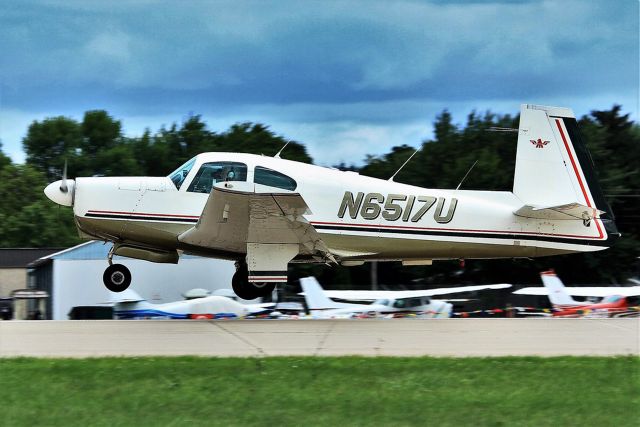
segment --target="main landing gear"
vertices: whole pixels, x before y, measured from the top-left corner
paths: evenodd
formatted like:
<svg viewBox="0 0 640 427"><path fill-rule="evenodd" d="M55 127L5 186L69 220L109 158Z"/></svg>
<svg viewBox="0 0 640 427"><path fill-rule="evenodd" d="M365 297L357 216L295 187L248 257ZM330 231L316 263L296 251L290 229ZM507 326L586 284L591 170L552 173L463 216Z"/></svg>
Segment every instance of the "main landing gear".
<svg viewBox="0 0 640 427"><path fill-rule="evenodd" d="M248 281L248 269L247 264L243 261L236 261L236 272L232 278L232 287L235 294L242 299L249 300L270 295L275 288L275 283L252 283Z"/></svg>

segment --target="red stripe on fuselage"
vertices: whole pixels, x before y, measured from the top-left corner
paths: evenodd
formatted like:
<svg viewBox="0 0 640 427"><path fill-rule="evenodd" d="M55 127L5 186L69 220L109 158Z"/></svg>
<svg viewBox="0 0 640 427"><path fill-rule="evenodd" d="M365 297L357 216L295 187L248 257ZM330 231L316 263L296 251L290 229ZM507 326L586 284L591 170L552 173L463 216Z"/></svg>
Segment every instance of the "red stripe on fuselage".
<svg viewBox="0 0 640 427"><path fill-rule="evenodd" d="M113 211L93 210L89 210L88 213L101 213L106 214L129 215L142 215L147 216L168 217L191 218L197 219L200 217L198 216L185 215L169 214L147 213L139 212L125 212Z"/></svg>
<svg viewBox="0 0 640 427"><path fill-rule="evenodd" d="M395 229L418 230L445 231L476 233L497 233L523 235L531 235L563 237L587 239L596 239L598 237L567 234L542 233L538 232L507 231L501 230L466 229L444 228L422 227L399 226L375 224L364 224L342 223L328 222L312 221L311 225L332 225L348 227L358 227L381 228Z"/></svg>

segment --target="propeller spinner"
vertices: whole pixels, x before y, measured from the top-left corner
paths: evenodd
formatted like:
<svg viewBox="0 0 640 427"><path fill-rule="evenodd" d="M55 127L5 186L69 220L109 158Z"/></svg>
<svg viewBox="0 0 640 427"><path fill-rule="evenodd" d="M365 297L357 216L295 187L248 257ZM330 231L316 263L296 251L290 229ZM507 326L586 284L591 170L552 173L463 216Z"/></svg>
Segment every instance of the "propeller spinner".
<svg viewBox="0 0 640 427"><path fill-rule="evenodd" d="M45 195L51 200L56 203L65 206L72 206L73 202L75 187L75 181L67 179L67 162L65 162L62 179L48 185L44 190Z"/></svg>

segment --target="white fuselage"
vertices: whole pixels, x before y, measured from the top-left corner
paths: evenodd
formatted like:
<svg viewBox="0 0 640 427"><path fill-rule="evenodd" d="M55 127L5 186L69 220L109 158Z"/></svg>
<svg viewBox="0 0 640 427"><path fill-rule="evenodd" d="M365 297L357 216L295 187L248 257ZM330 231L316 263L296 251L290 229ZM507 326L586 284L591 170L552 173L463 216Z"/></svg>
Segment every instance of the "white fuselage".
<svg viewBox="0 0 640 427"><path fill-rule="evenodd" d="M294 192L300 194L310 209L305 218L317 231L333 255L340 260L419 260L472 258L530 257L606 249L607 234L599 218L587 227L580 221L555 221L518 216L513 213L524 205L512 192L429 189L363 176L353 172L347 172L275 158L239 153L205 153L197 156L179 190L169 177L106 177L79 178L72 182L75 190L73 204L74 213L80 230L90 237L125 242L142 247L170 250L181 250L213 256L236 258L243 253L243 247L230 247L226 250L208 253L206 249L183 244L176 237L198 222L209 194L188 191L196 173L204 163L222 161L246 164L246 181L215 184L247 191L263 192L274 189L254 182L255 167L268 168L292 178L297 184Z"/></svg>

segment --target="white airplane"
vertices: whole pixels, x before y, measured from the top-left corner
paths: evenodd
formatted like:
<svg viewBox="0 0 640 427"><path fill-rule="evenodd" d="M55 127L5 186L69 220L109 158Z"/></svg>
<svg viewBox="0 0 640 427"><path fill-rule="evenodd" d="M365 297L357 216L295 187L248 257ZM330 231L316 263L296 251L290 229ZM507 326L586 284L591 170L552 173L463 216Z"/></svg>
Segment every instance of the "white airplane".
<svg viewBox="0 0 640 427"><path fill-rule="evenodd" d="M157 318L180 319L207 319L240 318L271 313L274 304L242 304L223 296L209 296L160 304L153 304L144 299L131 288L113 295L110 302L114 303L114 316L119 319L141 319Z"/></svg>
<svg viewBox="0 0 640 427"><path fill-rule="evenodd" d="M453 305L442 301L433 301L427 296L422 297L418 296L409 298L403 297L376 300L371 304L360 304L336 302L330 299L324 290L314 277L309 277L300 279L306 303L313 317L318 318L347 318L363 316L368 317L379 317L412 314L433 318L450 318Z"/></svg>
<svg viewBox="0 0 640 427"><path fill-rule="evenodd" d="M106 287L115 292L124 291L131 282L131 274L125 266L112 263L112 255L118 255L158 262L177 263L181 253L235 260L237 269L231 284L240 298L249 299L269 294L277 283L287 282L288 263L339 263L343 265L358 265L368 261L401 261L406 265L424 265L440 259L536 257L607 249L619 235L609 208L598 185L590 156L581 138L573 111L565 108L522 105L518 137L513 191L473 191L454 189L429 189L361 175L272 157L233 153L203 153L190 160L166 177L98 177L66 179L66 170L62 179L47 186L44 193L57 204L72 206L77 227L82 237L115 242L103 278Z"/></svg>
<svg viewBox="0 0 640 427"><path fill-rule="evenodd" d="M527 287L514 292L514 294L527 295L547 295L554 309L552 316L557 317L581 317L586 314L591 315L617 315L631 311L628 297L640 296L640 286L622 287L565 287L553 269L540 273L544 287ZM598 303L575 301L571 296L592 297L602 298Z"/></svg>

